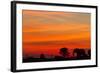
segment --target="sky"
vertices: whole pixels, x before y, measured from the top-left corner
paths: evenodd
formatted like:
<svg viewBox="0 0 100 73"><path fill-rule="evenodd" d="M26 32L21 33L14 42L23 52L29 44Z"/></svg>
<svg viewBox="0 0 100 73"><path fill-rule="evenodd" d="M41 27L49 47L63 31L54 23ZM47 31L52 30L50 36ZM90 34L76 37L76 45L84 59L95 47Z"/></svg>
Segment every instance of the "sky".
<svg viewBox="0 0 100 73"><path fill-rule="evenodd" d="M23 25L22 29L23 47L23 56L27 56L31 55L36 57L43 53L43 54L48 55L59 55L59 49L65 47L70 49L79 48L85 48L83 49L91 48L91 44L90 46L91 40L90 42L91 36L90 38L91 32L90 27L91 25L90 20L91 16L90 13L69 12L51 11L47 11L31 10L23 10L22 13L22 21L23 19L22 27Z"/></svg>

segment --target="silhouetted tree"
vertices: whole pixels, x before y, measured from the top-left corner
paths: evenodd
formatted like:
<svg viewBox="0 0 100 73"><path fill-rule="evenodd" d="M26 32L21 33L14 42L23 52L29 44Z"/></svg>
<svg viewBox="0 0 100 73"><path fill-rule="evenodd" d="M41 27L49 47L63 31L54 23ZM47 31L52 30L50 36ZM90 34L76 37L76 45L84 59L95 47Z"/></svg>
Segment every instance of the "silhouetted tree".
<svg viewBox="0 0 100 73"><path fill-rule="evenodd" d="M87 57L86 53L84 49L75 48L73 51L73 56L76 56L76 58L86 58Z"/></svg>
<svg viewBox="0 0 100 73"><path fill-rule="evenodd" d="M88 52L88 56L90 59L91 55L91 50L89 48Z"/></svg>
<svg viewBox="0 0 100 73"><path fill-rule="evenodd" d="M44 54L40 54L40 58L43 59L45 59L45 55Z"/></svg>
<svg viewBox="0 0 100 73"><path fill-rule="evenodd" d="M67 55L68 57L68 48L61 48L59 53L65 58Z"/></svg>

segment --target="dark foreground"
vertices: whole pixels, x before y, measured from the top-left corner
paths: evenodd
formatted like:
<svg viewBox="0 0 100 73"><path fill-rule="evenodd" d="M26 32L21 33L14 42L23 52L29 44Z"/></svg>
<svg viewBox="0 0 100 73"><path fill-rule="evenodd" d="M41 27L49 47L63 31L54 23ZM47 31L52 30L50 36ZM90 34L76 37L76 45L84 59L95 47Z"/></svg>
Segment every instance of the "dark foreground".
<svg viewBox="0 0 100 73"><path fill-rule="evenodd" d="M40 62L53 61L63 61L76 60L87 60L91 58L89 57L85 57L83 58L47 58L43 59L39 58L33 58L23 59L23 63L34 62Z"/></svg>
<svg viewBox="0 0 100 73"><path fill-rule="evenodd" d="M23 58L23 63L30 62L39 62L52 61L62 61L67 60L65 61L70 60L84 60L91 59L91 50L90 49L88 50L77 48L76 47L73 51L73 57L69 57L69 53L70 54L68 50L68 48L63 48L59 49L59 51L60 57L59 55L55 56L52 57L54 58L47 58L44 54L40 54L40 57L39 58L29 57Z"/></svg>

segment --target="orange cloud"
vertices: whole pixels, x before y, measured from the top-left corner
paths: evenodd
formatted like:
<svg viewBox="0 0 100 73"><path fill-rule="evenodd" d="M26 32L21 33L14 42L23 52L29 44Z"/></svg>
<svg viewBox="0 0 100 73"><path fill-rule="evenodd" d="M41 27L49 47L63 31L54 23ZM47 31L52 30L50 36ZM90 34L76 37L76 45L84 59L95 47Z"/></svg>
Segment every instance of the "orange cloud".
<svg viewBox="0 0 100 73"><path fill-rule="evenodd" d="M90 42L91 37L90 28L90 14L88 13L83 13L67 12L60 12L44 11L35 11L27 10L23 10L23 28L22 30L23 36L22 35L23 40L23 51L26 53L34 53L32 52L37 53L42 52L42 50L49 51L50 54L55 52L55 49L57 52L57 49L63 47L74 48L78 47L85 48L92 48L90 46L91 40Z"/></svg>

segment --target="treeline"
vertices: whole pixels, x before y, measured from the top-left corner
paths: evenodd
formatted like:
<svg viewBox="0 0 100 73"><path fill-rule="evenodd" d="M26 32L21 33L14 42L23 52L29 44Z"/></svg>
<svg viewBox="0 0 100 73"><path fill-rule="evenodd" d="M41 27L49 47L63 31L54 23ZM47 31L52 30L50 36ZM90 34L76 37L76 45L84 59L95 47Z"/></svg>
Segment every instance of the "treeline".
<svg viewBox="0 0 100 73"><path fill-rule="evenodd" d="M70 57L69 58L70 53L68 48L60 48L59 51L59 55L52 56L54 57L52 58L47 58L45 54L42 53L42 55L41 53L39 58L34 58L33 56L31 57L23 58L23 62L34 62L47 61L53 61L66 60L77 60L90 59L91 57L91 50L90 49L86 50L81 48L77 48L73 49L72 55L74 56Z"/></svg>

